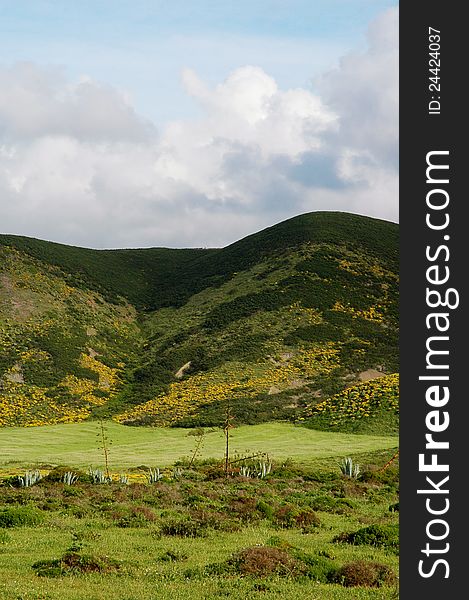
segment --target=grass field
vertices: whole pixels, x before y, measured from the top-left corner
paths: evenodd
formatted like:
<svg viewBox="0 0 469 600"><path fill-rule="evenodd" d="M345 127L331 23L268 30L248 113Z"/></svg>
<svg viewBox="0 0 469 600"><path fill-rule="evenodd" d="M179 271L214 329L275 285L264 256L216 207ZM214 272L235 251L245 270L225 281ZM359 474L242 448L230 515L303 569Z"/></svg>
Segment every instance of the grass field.
<svg viewBox="0 0 469 600"><path fill-rule="evenodd" d="M398 597L396 588L371 589L362 587L346 588L339 585L323 584L308 580L300 581L278 578L264 580L247 577L210 577L185 579L181 571L221 561L240 548L263 544L276 533L264 526L249 527L238 533L219 533L203 539L156 539L147 528L122 530L117 528L98 529L100 538L91 544L96 552L117 558L129 565L125 572L105 575L98 573L55 578L37 577L30 566L38 559L55 558L63 553L71 539L71 532L77 530L77 523L72 519L62 518L49 527L19 529L8 533L10 539L8 553L2 552L0 544L0 597L4 600L189 600L197 599L214 600L225 598L240 600L249 599L278 600L392 600ZM307 535L291 531L280 532L279 538L312 553L324 550L331 538L330 526L336 533L348 525L342 517L326 518L323 529L317 534ZM397 570L397 557L367 548L334 548L335 555L339 561L374 558ZM189 558L182 563L160 562L156 558L168 551L182 552Z"/></svg>
<svg viewBox="0 0 469 600"><path fill-rule="evenodd" d="M316 460L393 448L399 444L396 436L358 435L317 431L285 423L270 423L262 425L242 426L231 431L231 454L265 452L277 461L291 458L297 463L307 465ZM102 453L99 449L98 423L89 422L77 424L68 424L31 428L0 428L0 470L38 465L69 465L75 467L101 466L103 462ZM105 425L110 443L110 458L111 468L117 470L145 465L153 467L166 467L178 460L192 454L195 444L195 437L187 434L194 430L174 428L128 427L111 422ZM224 450L223 432L219 429L207 431L200 458L222 458Z"/></svg>
<svg viewBox="0 0 469 600"><path fill-rule="evenodd" d="M222 598L275 600L397 600L398 549L392 539L376 538L376 545L366 538L358 545L336 541L335 537L377 526L380 536L398 525L398 473L397 463L383 470L399 443L396 437L323 432L283 423L236 427L231 433L231 455L267 452L273 459L272 473L265 478L242 476L234 471L227 478L220 467L208 462L182 468L177 476L172 469L165 469L163 479L153 485L131 477L131 483L90 484L83 475L73 486L49 477L26 489L14 485L11 475L39 465L46 472L56 465L103 467L98 422L31 428L2 428L0 434L0 596L4 600L211 600ZM171 428L128 427L110 422L105 425L110 442L110 468L115 473L140 466L167 467L192 453L197 439L187 429ZM222 430L207 430L201 458L222 458L225 449ZM340 474L339 457L352 456L363 472L359 479ZM372 569L374 564L391 573L391 579L369 584L360 564ZM263 559L253 562L246 573L232 562L244 552L261 552ZM272 552L281 552L289 569L262 573L265 564L269 567ZM346 568L356 569L361 583L346 584L339 573ZM36 564L62 565L45 574L37 570ZM62 571L71 555L78 565ZM14 522L8 520L11 515L27 520ZM99 567L86 567L93 560Z"/></svg>

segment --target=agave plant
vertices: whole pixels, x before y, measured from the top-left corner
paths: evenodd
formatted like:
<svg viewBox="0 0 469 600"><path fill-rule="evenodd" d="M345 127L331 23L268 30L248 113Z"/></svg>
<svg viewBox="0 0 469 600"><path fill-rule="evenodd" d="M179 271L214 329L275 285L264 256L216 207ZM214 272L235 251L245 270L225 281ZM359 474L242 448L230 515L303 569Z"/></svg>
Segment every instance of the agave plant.
<svg viewBox="0 0 469 600"><path fill-rule="evenodd" d="M182 468L178 467L174 467L172 473L173 479L177 480L181 479L183 475L183 471Z"/></svg>
<svg viewBox="0 0 469 600"><path fill-rule="evenodd" d="M160 472L160 468L156 468L154 469L150 468L147 474L146 473L147 483L152 484L156 483L161 480L163 476Z"/></svg>
<svg viewBox="0 0 469 600"><path fill-rule="evenodd" d="M26 471L24 476L18 476L18 480L21 487L30 487L36 484L42 479L42 475L40 473L38 469L33 471Z"/></svg>
<svg viewBox="0 0 469 600"><path fill-rule="evenodd" d="M94 484L102 484L111 483L112 479L111 478L106 476L104 472L100 469L94 469L90 468L88 472L89 476L91 477L93 485Z"/></svg>
<svg viewBox="0 0 469 600"><path fill-rule="evenodd" d="M265 477L271 473L272 467L272 463L269 459L269 461L260 461L257 466L258 467L257 472L257 477L261 479L265 478Z"/></svg>
<svg viewBox="0 0 469 600"><path fill-rule="evenodd" d="M63 483L66 485L73 485L78 479L78 475L75 473L71 471L67 471L63 476Z"/></svg>
<svg viewBox="0 0 469 600"><path fill-rule="evenodd" d="M343 474L348 477L356 479L360 473L360 466L357 464L353 464L353 461L351 457L346 457L340 464L340 469Z"/></svg>
<svg viewBox="0 0 469 600"><path fill-rule="evenodd" d="M239 472L242 477L250 478L251 474L251 470L249 466L244 465L240 467Z"/></svg>

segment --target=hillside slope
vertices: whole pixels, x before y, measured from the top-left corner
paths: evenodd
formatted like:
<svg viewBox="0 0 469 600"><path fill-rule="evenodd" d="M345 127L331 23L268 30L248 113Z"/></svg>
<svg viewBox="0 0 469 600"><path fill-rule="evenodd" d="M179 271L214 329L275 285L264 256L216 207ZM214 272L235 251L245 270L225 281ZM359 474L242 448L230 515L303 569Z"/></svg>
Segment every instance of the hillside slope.
<svg viewBox="0 0 469 600"><path fill-rule="evenodd" d="M7 410L1 424L52 422L83 419L91 415L113 416L120 422L132 424L219 425L228 410L239 422L252 423L275 419L298 419L317 428L334 427L334 411L316 407L348 386L398 371L398 226L392 223L349 214L318 212L295 217L221 249L172 250L159 248L135 250L88 250L14 236L0 236L0 401ZM397 379L391 385L373 386L376 408L363 411L355 430L377 428L377 415L384 433L397 430L396 403L386 402L396 391Z"/></svg>

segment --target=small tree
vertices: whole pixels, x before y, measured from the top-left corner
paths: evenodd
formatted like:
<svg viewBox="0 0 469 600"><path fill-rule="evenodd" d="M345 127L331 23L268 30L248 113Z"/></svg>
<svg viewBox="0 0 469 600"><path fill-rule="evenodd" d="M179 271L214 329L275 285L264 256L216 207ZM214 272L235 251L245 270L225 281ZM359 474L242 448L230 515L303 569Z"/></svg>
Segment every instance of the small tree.
<svg viewBox="0 0 469 600"><path fill-rule="evenodd" d="M199 428L195 434L195 443L194 450L189 463L188 467L191 468L194 463L195 459L200 455L205 439L205 428Z"/></svg>
<svg viewBox="0 0 469 600"><path fill-rule="evenodd" d="M235 417L233 416L231 407L231 403L228 401L225 411L225 416L223 424L223 429L225 437L225 446L224 467L225 477L228 477L229 467L229 460L230 450L229 445L230 435L230 431L234 426L232 423Z"/></svg>
<svg viewBox="0 0 469 600"><path fill-rule="evenodd" d="M103 454L105 469L105 475L108 481L111 481L111 477L109 465L109 454L111 442L109 440L107 434L107 430L103 420L101 418L99 421L99 431L97 436L101 444L98 449L102 450Z"/></svg>

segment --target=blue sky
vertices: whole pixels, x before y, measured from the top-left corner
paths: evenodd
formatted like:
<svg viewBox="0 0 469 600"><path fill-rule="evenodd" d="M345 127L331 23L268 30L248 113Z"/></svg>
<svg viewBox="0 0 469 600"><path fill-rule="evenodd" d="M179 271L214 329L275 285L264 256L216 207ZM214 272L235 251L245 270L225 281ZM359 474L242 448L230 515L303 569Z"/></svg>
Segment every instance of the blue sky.
<svg viewBox="0 0 469 600"><path fill-rule="evenodd" d="M2 231L88 247L195 246L221 246L297 214L318 210L341 210L398 221L398 6L387 0L242 0L232 1L196 0L82 0L78 1L0 0L0 222Z"/></svg>
<svg viewBox="0 0 469 600"><path fill-rule="evenodd" d="M330 68L351 48L364 47L367 24L378 14L395 3L388 0L248 0L225 1L207 0L82 0L78 1L16 0L0 0L1 60L4 64L25 61L61 65L70 77L76 77L85 74L128 91L140 112L158 123L197 114L197 107L182 90L180 72L185 67L193 68L205 81L216 84L232 70L243 64L258 65L274 77L282 88L313 87L315 75Z"/></svg>

